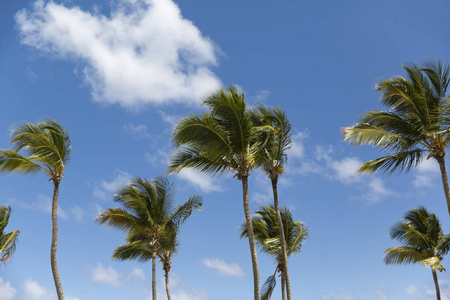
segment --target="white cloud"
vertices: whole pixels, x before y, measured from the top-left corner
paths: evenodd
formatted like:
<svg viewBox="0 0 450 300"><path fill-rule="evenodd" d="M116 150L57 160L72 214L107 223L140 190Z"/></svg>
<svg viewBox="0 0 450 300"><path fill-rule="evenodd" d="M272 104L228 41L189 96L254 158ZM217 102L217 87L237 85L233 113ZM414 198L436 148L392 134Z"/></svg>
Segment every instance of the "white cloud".
<svg viewBox="0 0 450 300"><path fill-rule="evenodd" d="M170 115L161 110L157 111L163 120L165 122L171 125L172 127L176 125L178 121L181 117L174 115Z"/></svg>
<svg viewBox="0 0 450 300"><path fill-rule="evenodd" d="M232 277L244 277L245 273L239 265L235 263L231 263L229 264L224 261L224 260L217 258L213 258L215 259L204 259L201 261L203 265L214 270L218 273L225 276Z"/></svg>
<svg viewBox="0 0 450 300"><path fill-rule="evenodd" d="M114 194L116 192L122 187L130 183L132 177L129 173L119 170L115 170L115 176L111 181L104 180L95 186L93 192L94 196L101 199L106 199L111 198Z"/></svg>
<svg viewBox="0 0 450 300"><path fill-rule="evenodd" d="M13 287L12 287L10 282L8 281L4 281L2 277L0 277L0 291L1 299L4 300L14 300L17 293L16 289Z"/></svg>
<svg viewBox="0 0 450 300"><path fill-rule="evenodd" d="M425 187L432 186L434 182L436 182L435 178L440 174L440 171L438 163L433 159L426 160L426 159L419 164L415 170L415 177L413 181L413 185L416 187Z"/></svg>
<svg viewBox="0 0 450 300"><path fill-rule="evenodd" d="M167 149L159 149L155 151L157 152L156 153L152 153L148 152L145 154L145 160L155 167L160 167L167 166L169 159L169 150Z"/></svg>
<svg viewBox="0 0 450 300"><path fill-rule="evenodd" d="M330 164L331 167L335 173L336 178L340 181L344 183L350 183L357 182L361 180L361 178L357 172L360 167L362 163L358 158L352 157L346 157L341 160L331 161Z"/></svg>
<svg viewBox="0 0 450 300"><path fill-rule="evenodd" d="M368 190L367 192L363 197L371 203L377 203L382 199L388 196L396 196L397 194L391 190L385 187L385 186L382 180L378 178L372 177L368 184L367 183Z"/></svg>
<svg viewBox="0 0 450 300"><path fill-rule="evenodd" d="M134 268L132 272L128 275L127 279L130 283L138 285L145 284L146 282L146 277L144 272L143 269L139 268Z"/></svg>
<svg viewBox="0 0 450 300"><path fill-rule="evenodd" d="M251 180L252 180L256 181L251 183L252 186L258 186L258 190L251 189L249 192L249 196L251 201L258 203L260 205L265 205L273 203L273 194L271 182L269 178L265 174L263 175L256 173L255 173L253 177L253 174Z"/></svg>
<svg viewBox="0 0 450 300"><path fill-rule="evenodd" d="M90 273L91 271L91 279L95 282L103 283L112 286L118 286L120 285L119 274L115 269L111 267L105 268L102 264L98 263L96 267L91 268Z"/></svg>
<svg viewBox="0 0 450 300"><path fill-rule="evenodd" d="M123 128L124 132L125 132L135 138L146 138L150 137L149 132L148 134L147 128L146 126L142 124L141 125L126 124Z"/></svg>
<svg viewBox="0 0 450 300"><path fill-rule="evenodd" d="M256 95L250 98L252 98L258 102L262 102L266 100L271 94L271 92L269 90L265 89L264 90L260 90L256 91Z"/></svg>
<svg viewBox="0 0 450 300"><path fill-rule="evenodd" d="M84 11L77 7L67 7L62 4L38 0L31 11L22 10L16 14L16 19L23 43L37 49L62 58L69 58L82 65L83 80L90 86L94 100L135 108L145 103L161 104L169 102L198 103L207 94L221 87L220 80L210 71L210 66L216 66L217 48L211 40L203 35L193 23L182 17L179 7L172 0L147 0L143 1L119 0L115 10L108 16Z"/></svg>
<svg viewBox="0 0 450 300"><path fill-rule="evenodd" d="M410 297L417 297L419 293L419 290L417 286L413 284L409 284L411 285L408 285L405 292L406 292L406 296L407 295Z"/></svg>
<svg viewBox="0 0 450 300"><path fill-rule="evenodd" d="M49 197L45 195L38 195L38 199L36 201L32 202L27 202L14 199L9 199L9 202L22 208L28 209L40 212L45 213L51 214L52 208L52 199ZM59 202L58 204L57 213L59 218L66 220L69 219L69 215Z"/></svg>
<svg viewBox="0 0 450 300"><path fill-rule="evenodd" d="M223 191L221 187L217 181L217 178L208 174L198 172L193 169L183 169L178 175L178 177L190 183L197 188L205 192Z"/></svg>
<svg viewBox="0 0 450 300"><path fill-rule="evenodd" d="M24 282L23 287L23 293L21 296L22 299L31 300L45 300L54 299L55 297L54 292L43 287L36 282L30 279L29 279Z"/></svg>
<svg viewBox="0 0 450 300"><path fill-rule="evenodd" d="M307 132L299 132L295 134L293 134L292 139L291 147L287 152L287 154L289 158L302 158L304 155L304 150L305 152L304 145L304 140L307 136Z"/></svg>

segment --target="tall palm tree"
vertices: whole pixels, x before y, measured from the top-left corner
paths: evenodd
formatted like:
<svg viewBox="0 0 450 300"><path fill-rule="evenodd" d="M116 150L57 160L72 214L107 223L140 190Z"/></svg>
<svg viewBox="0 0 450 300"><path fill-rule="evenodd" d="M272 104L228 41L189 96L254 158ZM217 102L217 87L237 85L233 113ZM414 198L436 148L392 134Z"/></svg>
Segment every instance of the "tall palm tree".
<svg viewBox="0 0 450 300"><path fill-rule="evenodd" d="M450 234L444 235L439 221L435 214L429 212L422 206L417 209L412 209L406 213L402 221L398 222L391 228L390 233L391 239L395 239L401 242L404 246L393 247L385 250L384 262L389 265L394 264L396 265L414 263L419 263L428 268L431 268L436 290L437 300L441 300L439 287L436 270L441 272L445 270L441 263L443 256L447 254L450 250Z"/></svg>
<svg viewBox="0 0 450 300"><path fill-rule="evenodd" d="M280 108L267 108L263 106L259 106L253 113L255 117L255 123L261 126L266 125L274 127L274 131L268 131L271 137L266 144L261 156L259 156L260 164L268 176L271 181L274 201L274 207L276 214L278 224L282 224L282 219L279 207L277 185L279 175L283 174L285 170L285 165L287 161L287 150L291 147L292 139L291 125L284 111ZM287 255L286 250L286 244L284 236L284 225L278 226L280 231L279 235L280 237L283 269L285 278L287 297L288 300L292 300L290 280Z"/></svg>
<svg viewBox="0 0 450 300"><path fill-rule="evenodd" d="M286 272L284 266L280 235L279 224L276 211L273 205L261 207L252 219L254 227L253 228L255 238L261 251L275 257L277 264L274 274L267 279L263 286L261 293L261 300L269 300L276 285L276 272L280 273L282 282L281 287L282 295L282 299L285 300L286 296L285 290L286 286ZM293 220L292 215L289 210L285 207L281 212L284 236L286 243L286 249L287 257L299 254L304 243L308 236L308 228L301 222ZM245 223L241 227L241 237L247 237L249 232Z"/></svg>
<svg viewBox="0 0 450 300"><path fill-rule="evenodd" d="M1 267L1 263L6 264L6 263L14 252L18 241L18 236L21 231L17 230L7 233L6 234L5 229L8 224L11 213L11 206L0 206L0 264Z"/></svg>
<svg viewBox="0 0 450 300"><path fill-rule="evenodd" d="M193 114L180 120L174 130L173 137L177 148L170 162L169 168L171 173L176 173L185 168L193 168L206 173L214 173L233 172L235 177L242 182L244 212L248 228L253 228L249 209L248 190L248 177L253 169L257 167L257 158L264 146L264 141L260 138L266 136L264 127L254 126L250 112L246 107L243 93L239 93L233 86L228 86L228 92L221 90L209 96L203 103L208 109L208 113L197 115ZM255 243L252 230L250 230L249 241L252 262L254 285L254 300L260 300L259 281L259 269Z"/></svg>
<svg viewBox="0 0 450 300"><path fill-rule="evenodd" d="M123 205L125 208L110 208L97 216L96 221L102 224L123 230L127 233L127 243L116 248L113 255L113 259L121 260L134 259L142 261L152 260L152 299L156 300L156 261L157 251L159 243L166 233L166 231L170 233L171 228L180 225L190 216L194 209L201 209L202 205L202 198L197 195L193 196L182 205L174 207L174 186L164 177L160 177L150 180L137 177L129 184L121 188L114 197L114 201Z"/></svg>
<svg viewBox="0 0 450 300"><path fill-rule="evenodd" d="M51 266L57 294L59 300L63 300L64 296L57 263L57 248L58 234L57 211L60 184L63 177L65 168L69 162L71 153L71 144L69 136L66 130L56 121L52 119L45 119L35 124L25 122L15 127L11 135L12 150L4 149L0 151L0 171L5 173L16 172L26 175L36 173L42 170L52 183L54 187L52 203L52 230L51 255ZM19 153L21 151L26 155L24 156Z"/></svg>
<svg viewBox="0 0 450 300"><path fill-rule="evenodd" d="M376 90L381 92L381 102L389 109L385 111L377 110L365 113L361 117L361 121L355 125L343 128L344 140L358 146L365 144L369 144L387 151L389 155L365 162L360 168L358 172L373 172L380 170L394 172L399 171L409 171L413 166L417 166L425 157L434 159L439 163L448 210L450 215L450 193L444 157L446 154L445 149L449 147L450 141L450 122L449 98L447 94L447 89L450 79L450 67L438 61L437 63L427 62L421 68L415 65L403 66L408 75L408 79L398 76L388 80L384 80L376 86Z"/></svg>

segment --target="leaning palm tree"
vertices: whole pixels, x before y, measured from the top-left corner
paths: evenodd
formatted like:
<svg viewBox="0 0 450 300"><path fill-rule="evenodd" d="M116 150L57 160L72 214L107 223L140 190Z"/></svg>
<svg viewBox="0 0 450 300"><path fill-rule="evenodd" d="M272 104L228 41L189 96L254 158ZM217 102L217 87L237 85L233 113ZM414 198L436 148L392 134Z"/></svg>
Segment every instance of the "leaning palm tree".
<svg viewBox="0 0 450 300"><path fill-rule="evenodd" d="M287 161L287 152L292 143L292 138L291 125L284 111L280 108L267 108L263 106L259 106L253 113L255 119L254 123L258 124L261 126L266 125L274 127L274 131L268 131L270 138L265 145L264 150L259 158L263 169L266 173L271 181L274 201L274 207L276 214L278 224L282 224L282 219L279 207L277 185L279 176L283 174L285 170L285 165ZM287 255L286 250L286 244L284 236L284 225L278 226L280 231L279 236L280 236L282 260L286 286L287 299L292 300L290 280Z"/></svg>
<svg viewBox="0 0 450 300"><path fill-rule="evenodd" d="M193 196L182 205L174 207L174 186L164 177L160 177L150 180L137 177L129 184L121 188L114 197L114 201L123 205L125 208L110 208L97 216L96 221L102 224L124 230L127 234L127 243L116 248L113 255L113 259L122 260L135 259L142 261L152 260L152 299L156 300L156 262L157 250L160 242L164 237L166 233L170 234L171 228L181 225L191 214L194 209L201 209L202 205L202 198L197 195Z"/></svg>
<svg viewBox="0 0 450 300"><path fill-rule="evenodd" d="M11 206L0 206L0 264L1 267L1 263L6 264L6 263L14 252L18 241L18 236L21 231L17 230L7 233L6 234L5 229L8 224L11 213Z"/></svg>
<svg viewBox="0 0 450 300"><path fill-rule="evenodd" d="M444 157L446 154L445 150L450 144L450 121L449 98L447 94L447 89L450 79L450 69L449 65L443 66L440 60L436 63L427 62L421 68L415 65L403 66L408 75L408 79L398 76L388 80L384 80L376 86L376 90L381 92L381 98L383 105L387 106L388 111L375 110L363 114L359 123L350 127L343 128L344 139L358 146L365 144L369 144L387 151L389 155L365 162L360 168L358 172L373 172L380 170L393 172L400 171L409 171L412 167L416 166L426 157L435 159L438 163L440 168L444 190L448 208L450 215L450 193Z"/></svg>
<svg viewBox="0 0 450 300"><path fill-rule="evenodd" d="M279 225L277 214L273 205L261 207L255 214L253 218L253 229L255 238L261 251L275 257L277 266L273 275L266 280L261 291L261 300L269 300L276 285L276 275L279 271L281 278L281 285L282 299L286 300L286 271L284 268L284 260L282 252ZM299 254L304 243L308 236L308 228L302 222L293 220L292 215L286 207L281 212L282 222L284 229L284 238L286 242L286 249L287 257ZM241 237L247 237L249 232L244 222L241 227Z"/></svg>
<svg viewBox="0 0 450 300"><path fill-rule="evenodd" d="M391 239L395 239L401 242L404 246L393 247L385 250L384 262L389 265L393 264L395 265L415 263L419 263L426 267L431 269L435 285L437 300L441 300L439 287L436 270L441 272L445 270L441 263L443 256L447 254L450 250L450 234L444 235L439 221L435 214L429 212L422 206L417 209L414 209L407 212L402 221L398 222L391 228L390 233Z"/></svg>
<svg viewBox="0 0 450 300"><path fill-rule="evenodd" d="M57 246L58 234L57 211L60 184L63 177L65 168L69 162L71 153L71 145L69 136L66 130L56 121L52 119L46 119L34 124L25 122L15 128L11 135L12 150L0 150L0 171L5 173L16 172L26 175L36 173L42 170L54 185L52 204L52 230L51 253L51 266L57 294L59 300L63 300L64 296L57 263ZM26 155L24 156L19 153L21 151Z"/></svg>
<svg viewBox="0 0 450 300"><path fill-rule="evenodd" d="M249 209L248 190L248 177L253 169L257 167L257 158L264 146L264 141L261 137L266 136L264 127L254 126L250 112L246 107L243 93L239 93L234 87L228 86L228 92L221 90L208 97L203 103L208 109L208 113L197 115L193 114L180 120L174 130L173 137L177 148L170 162L169 168L171 173L176 173L185 168L193 168L206 173L216 173L233 172L235 177L242 182L244 212L248 228L252 229L252 222ZM257 255L252 230L250 230L249 243L252 261L254 285L254 300L260 300L259 281L259 271Z"/></svg>

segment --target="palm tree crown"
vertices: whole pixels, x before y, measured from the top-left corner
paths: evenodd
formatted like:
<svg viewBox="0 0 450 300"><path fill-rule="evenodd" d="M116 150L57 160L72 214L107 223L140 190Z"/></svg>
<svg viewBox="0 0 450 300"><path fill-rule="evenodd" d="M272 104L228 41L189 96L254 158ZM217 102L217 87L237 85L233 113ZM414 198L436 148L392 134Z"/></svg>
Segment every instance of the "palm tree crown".
<svg viewBox="0 0 450 300"><path fill-rule="evenodd" d="M262 293L261 299L266 300L270 298L276 283L275 278L276 271L281 272L282 280L285 280L284 276L283 259L280 238L279 222L277 220L276 212L273 205L261 207L255 214L253 218L253 229L256 242L261 251L275 257L277 264L275 274L269 277L266 281L262 289ZM301 222L293 220L292 215L286 207L281 211L282 222L284 229L287 256L298 255L305 241L308 237L308 228ZM248 237L248 229L244 222L241 226L241 237ZM284 288L282 285L283 299L285 299L284 294Z"/></svg>
<svg viewBox="0 0 450 300"><path fill-rule="evenodd" d="M408 75L408 79L400 76L383 80L375 89L381 92L381 102L389 109L385 111L377 110L368 112L362 115L360 122L353 126L343 128L344 140L348 141L355 145L371 144L389 153L387 156L365 162L360 168L358 172L373 172L379 170L388 171L392 173L398 171L409 171L412 167L416 166L426 157L436 159L441 169L443 184L450 214L450 193L444 160L446 154L445 149L449 147L450 139L450 115L447 89L450 79L450 69L449 65L443 66L440 60L436 63L427 62L421 68L415 65L403 66Z"/></svg>
<svg viewBox="0 0 450 300"><path fill-rule="evenodd" d="M436 294L440 300L440 293L437 279L436 270L441 271L445 270L441 263L443 258L450 250L450 234L444 235L439 221L435 214L430 213L423 207L419 207L418 209L414 209L407 212L402 221L395 224L390 231L390 237L401 242L403 246L392 247L384 251L385 255L383 259L386 264L391 264L398 265L402 264L419 263L426 267L431 268L436 288Z"/></svg>
<svg viewBox="0 0 450 300"><path fill-rule="evenodd" d="M1 263L6 263L14 252L18 241L18 236L21 231L17 230L7 233L6 234L5 229L8 224L11 213L11 206L0 206L0 265L1 267Z"/></svg>

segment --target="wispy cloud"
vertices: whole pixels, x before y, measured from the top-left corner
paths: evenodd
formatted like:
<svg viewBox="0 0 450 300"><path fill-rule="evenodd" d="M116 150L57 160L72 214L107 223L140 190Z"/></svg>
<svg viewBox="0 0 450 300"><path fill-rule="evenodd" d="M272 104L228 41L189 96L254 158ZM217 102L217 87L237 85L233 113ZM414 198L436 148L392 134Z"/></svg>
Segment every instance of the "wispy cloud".
<svg viewBox="0 0 450 300"><path fill-rule="evenodd" d="M145 125L141 124L142 125L126 124L123 128L124 132L135 138L139 139L146 138L150 137L150 136Z"/></svg>
<svg viewBox="0 0 450 300"><path fill-rule="evenodd" d="M29 278L23 282L20 288L13 287L9 281L5 281L1 276L0 278L0 299L3 300L56 300L56 296L53 290L48 289L42 286L37 282ZM66 297L67 300L79 300L79 298L67 296Z"/></svg>
<svg viewBox="0 0 450 300"><path fill-rule="evenodd" d="M190 184L204 192L208 192L221 191L223 190L218 181L217 177L212 176L208 174L198 172L192 169L183 169L178 175L178 177L190 183Z"/></svg>
<svg viewBox="0 0 450 300"><path fill-rule="evenodd" d="M50 1L37 0L32 10L22 10L16 14L16 19L23 43L37 49L81 64L83 79L91 89L93 98L98 101L110 103L117 103L125 107L135 108L146 103L160 104L169 102L188 103L198 103L204 96L220 87L221 83L209 67L217 65L217 48L211 40L203 35L193 23L183 17L178 6L171 0L130 1L119 0L117 5L109 16L84 11L77 7L70 7Z"/></svg>
<svg viewBox="0 0 450 300"><path fill-rule="evenodd" d="M120 285L119 274L115 269L111 267L105 268L102 264L98 263L96 267L91 268L90 273L91 280L95 282L102 283L112 286L118 286Z"/></svg>
<svg viewBox="0 0 450 300"><path fill-rule="evenodd" d="M42 213L51 214L52 210L52 199L45 195L38 195L37 200L28 202L23 201L15 199L9 199L9 203L10 203L22 208L32 210ZM59 218L66 220L70 218L72 214L67 212L59 202L57 212Z"/></svg>
<svg viewBox="0 0 450 300"><path fill-rule="evenodd" d="M235 263L227 263L223 260L218 258L215 258L211 259L204 259L201 261L203 265L209 268L214 270L218 273L225 276L232 277L244 277L245 273L239 265Z"/></svg>
<svg viewBox="0 0 450 300"><path fill-rule="evenodd" d="M122 171L117 169L114 173L115 173L114 177L110 180L103 180L95 185L93 192L94 196L100 199L106 199L111 198L118 189L125 185L129 183L132 177L128 172Z"/></svg>

